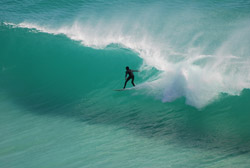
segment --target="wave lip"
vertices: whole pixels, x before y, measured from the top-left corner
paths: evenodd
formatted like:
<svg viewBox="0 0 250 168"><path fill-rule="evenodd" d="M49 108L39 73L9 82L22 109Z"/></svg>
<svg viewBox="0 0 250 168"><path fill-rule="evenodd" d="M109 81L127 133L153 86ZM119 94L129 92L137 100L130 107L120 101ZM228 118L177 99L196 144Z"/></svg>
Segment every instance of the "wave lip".
<svg viewBox="0 0 250 168"><path fill-rule="evenodd" d="M75 41L80 41L82 45L98 49L103 49L111 44L119 44L122 48L127 48L137 53L144 61L141 70L149 71L153 67L162 73L153 77L142 86L147 90L147 94L152 95L160 99L164 102L170 102L181 97L186 97L186 103L196 107L201 108L212 102L213 100L217 99L220 93L226 93L232 95L239 95L244 88L250 88L250 61L249 57L250 51L248 45L250 42L250 29L245 27L240 29L236 29L233 33L216 48L213 48L212 52L208 54L204 51L209 49L209 45L200 44L204 46L196 46L197 41L201 40L202 33L197 33L193 35L182 33L184 38L190 39L190 42L180 46L177 42L174 46L172 41L179 39L175 39L181 35L174 36L169 39L163 38L151 30L146 28L142 28L138 25L131 26L129 32L127 26L116 20L112 21L108 25L103 21L95 25L76 21L72 24L61 26L58 28L51 26L41 26L37 24L25 22L19 24L7 23L3 23L13 27L26 28L41 32L57 35L62 34ZM168 34L164 28L162 34Z"/></svg>

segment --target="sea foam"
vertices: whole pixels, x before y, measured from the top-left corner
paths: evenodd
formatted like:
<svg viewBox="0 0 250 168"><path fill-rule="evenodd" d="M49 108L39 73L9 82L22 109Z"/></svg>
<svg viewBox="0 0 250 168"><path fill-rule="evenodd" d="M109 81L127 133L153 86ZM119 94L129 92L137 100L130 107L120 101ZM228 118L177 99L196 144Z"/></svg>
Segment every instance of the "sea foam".
<svg viewBox="0 0 250 168"><path fill-rule="evenodd" d="M111 44L118 44L135 52L143 59L144 63L140 70L148 70L148 67L153 67L161 72L157 77L154 77L140 86L148 91L146 93L162 100L162 102L170 102L185 96L187 104L200 108L205 106L217 98L222 93L226 93L232 95L239 95L244 88L250 88L250 51L249 47L250 41L250 30L247 22L240 22L241 26L228 30L227 33L218 32L217 37L209 37L212 33L207 29L201 26L196 22L186 27L180 28L183 18L171 23L165 22L161 23L162 28L151 26L150 22L137 16L137 20L131 21L130 25L127 19L120 19L112 18L109 22L99 19L97 23L83 21L79 19L69 24L65 24L60 26L46 25L42 25L35 23L23 22L18 24L4 23L11 26L31 29L37 31L56 35L63 34L69 38L80 42L84 45L98 49L103 49Z"/></svg>

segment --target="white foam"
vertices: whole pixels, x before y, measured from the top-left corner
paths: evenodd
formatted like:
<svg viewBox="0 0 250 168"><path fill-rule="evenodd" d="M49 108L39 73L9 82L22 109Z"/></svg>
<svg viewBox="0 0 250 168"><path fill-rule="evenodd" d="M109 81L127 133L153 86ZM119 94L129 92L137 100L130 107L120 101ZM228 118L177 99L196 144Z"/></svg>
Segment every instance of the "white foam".
<svg viewBox="0 0 250 168"><path fill-rule="evenodd" d="M137 52L140 57L144 60L144 65L156 68L163 73L143 85L147 89L147 93L160 99L164 102L170 102L181 97L185 97L187 104L200 108L204 107L218 97L222 92L234 95L239 95L243 88L250 88L250 51L249 47L250 32L249 28L238 29L219 46L211 53L207 54L203 51L209 46L204 42L199 46L193 44L202 37L203 32L198 32L190 35L184 31L177 33L173 29L168 30L169 27L165 26L160 33L156 33L142 26L142 24L136 23L132 25L128 26L126 22L122 21L113 20L108 23L101 21L95 24L86 22L76 21L73 24L56 28L47 25L43 26L37 24L25 22L19 24L5 23L14 26L25 28L34 29L38 31L53 34L63 34L73 40L80 41L83 45L100 49L104 48L110 44L114 43ZM180 38L190 38L189 43L184 43L184 40ZM142 70L146 70L145 66L142 66ZM178 35L170 34L174 32Z"/></svg>

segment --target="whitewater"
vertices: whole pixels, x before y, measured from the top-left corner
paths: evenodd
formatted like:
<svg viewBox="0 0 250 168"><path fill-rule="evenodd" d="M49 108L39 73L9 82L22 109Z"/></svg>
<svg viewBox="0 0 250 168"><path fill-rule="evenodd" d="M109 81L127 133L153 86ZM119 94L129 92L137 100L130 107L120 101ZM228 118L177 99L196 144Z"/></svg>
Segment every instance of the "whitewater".
<svg viewBox="0 0 250 168"><path fill-rule="evenodd" d="M149 89L151 94L159 98L164 102L170 102L181 97L185 97L187 104L201 108L218 98L220 93L226 93L232 95L239 95L244 88L249 88L250 84L249 69L249 63L250 23L248 18L244 18L240 21L236 20L234 24L226 22L222 24L229 24L221 29L222 23L217 23L214 25L209 25L203 20L210 19L198 10L194 12L190 9L186 9L176 16L170 13L170 16L165 16L164 11L166 9L157 4L149 9L142 9L141 14L134 14L133 10L129 16L122 14L110 18L93 16L90 15L87 19L75 18L72 23L62 23L57 25L41 23L22 22L18 24L4 22L4 24L22 28L34 29L40 32L48 33L56 35L63 34L73 40L79 41L85 46L92 47L98 49L105 49L108 45L117 44L121 47L129 49L137 53L143 60L142 70L146 70L154 68L162 72L144 87ZM160 21L157 20L162 17L165 18ZM136 17L131 20L132 15ZM219 36L215 38L212 36Z"/></svg>
<svg viewBox="0 0 250 168"><path fill-rule="evenodd" d="M72 1L48 1L44 0L30 1L16 1L2 0L0 4L0 109L2 115L0 125L0 167L151 167L245 167L249 166L250 136L249 128L250 68L250 1L205 1L201 2L169 1L86 1L82 0ZM141 71L136 74L135 81L137 87L120 93L112 90L123 88L126 65ZM127 87L133 86L128 82Z"/></svg>

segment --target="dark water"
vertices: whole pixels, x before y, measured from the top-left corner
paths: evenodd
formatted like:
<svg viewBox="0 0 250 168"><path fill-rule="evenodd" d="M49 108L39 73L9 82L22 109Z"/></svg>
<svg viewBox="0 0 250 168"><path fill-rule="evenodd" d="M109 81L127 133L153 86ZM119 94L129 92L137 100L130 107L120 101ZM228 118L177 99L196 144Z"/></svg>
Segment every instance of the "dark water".
<svg viewBox="0 0 250 168"><path fill-rule="evenodd" d="M163 1L114 1L8 1L0 1L0 150L0 167L144 167L248 167L250 146L250 103L249 49L250 39L250 6L248 1L219 1L188 2L177 1L173 2ZM142 72L135 73L137 88L120 92L112 91L123 87L125 71L127 65ZM133 86L128 82L128 87Z"/></svg>

